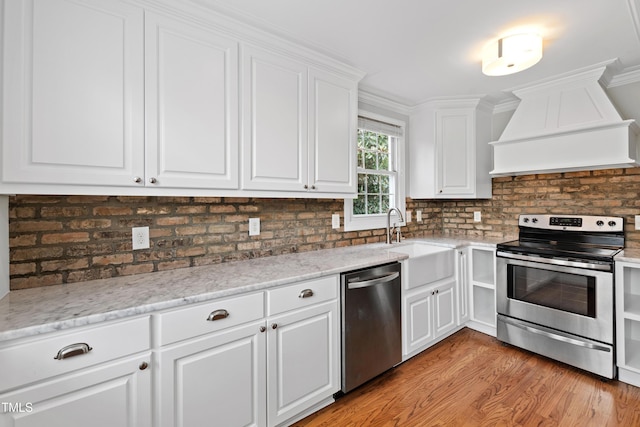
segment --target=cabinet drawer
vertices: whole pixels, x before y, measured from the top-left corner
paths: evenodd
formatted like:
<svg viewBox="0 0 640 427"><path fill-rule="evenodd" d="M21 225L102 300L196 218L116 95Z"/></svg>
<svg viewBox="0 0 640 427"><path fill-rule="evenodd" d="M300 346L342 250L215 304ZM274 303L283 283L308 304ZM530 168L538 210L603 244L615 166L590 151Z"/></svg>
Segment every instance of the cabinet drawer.
<svg viewBox="0 0 640 427"><path fill-rule="evenodd" d="M95 327L89 327L67 333L54 333L45 335L36 341L25 342L0 348L0 390L7 390L51 377L119 358L131 354L150 349L150 330L149 316ZM80 348L88 349L82 345L86 345L92 349L83 354ZM59 353L67 357L60 359L55 359ZM66 352L61 350L71 345Z"/></svg>
<svg viewBox="0 0 640 427"><path fill-rule="evenodd" d="M238 325L264 317L264 298L263 293L255 293L231 298L216 300L155 315L154 325L157 325L159 332L158 338L160 346Z"/></svg>
<svg viewBox="0 0 640 427"><path fill-rule="evenodd" d="M268 316L334 299L338 297L338 276L327 277L294 284L267 291L267 314Z"/></svg>

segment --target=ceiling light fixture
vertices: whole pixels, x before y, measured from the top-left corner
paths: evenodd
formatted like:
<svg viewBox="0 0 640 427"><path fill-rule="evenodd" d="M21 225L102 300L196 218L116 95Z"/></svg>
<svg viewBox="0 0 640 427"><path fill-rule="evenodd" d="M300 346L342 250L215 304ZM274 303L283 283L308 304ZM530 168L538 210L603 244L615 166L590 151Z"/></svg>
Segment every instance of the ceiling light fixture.
<svg viewBox="0 0 640 427"><path fill-rule="evenodd" d="M482 71L485 75L492 76L499 76L512 74L526 69L536 64L542 57L542 38L539 34L531 33L513 35L502 38L487 45L483 50Z"/></svg>

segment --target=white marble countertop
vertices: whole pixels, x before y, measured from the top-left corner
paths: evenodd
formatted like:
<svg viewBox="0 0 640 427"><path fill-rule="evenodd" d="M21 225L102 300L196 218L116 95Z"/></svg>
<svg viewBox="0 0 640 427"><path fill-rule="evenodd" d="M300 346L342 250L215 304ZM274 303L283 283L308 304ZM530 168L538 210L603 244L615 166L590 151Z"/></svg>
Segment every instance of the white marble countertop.
<svg viewBox="0 0 640 427"><path fill-rule="evenodd" d="M617 261L633 263L637 263L640 264L640 249L625 249L617 254L614 259Z"/></svg>
<svg viewBox="0 0 640 427"><path fill-rule="evenodd" d="M13 291L0 300L0 342L111 320L150 313L161 310L286 284L405 259L408 255L393 252L393 246L380 243L284 255L159 272ZM417 242L454 248L470 244L495 248L497 242L464 238L431 236L425 238L405 240L402 244Z"/></svg>

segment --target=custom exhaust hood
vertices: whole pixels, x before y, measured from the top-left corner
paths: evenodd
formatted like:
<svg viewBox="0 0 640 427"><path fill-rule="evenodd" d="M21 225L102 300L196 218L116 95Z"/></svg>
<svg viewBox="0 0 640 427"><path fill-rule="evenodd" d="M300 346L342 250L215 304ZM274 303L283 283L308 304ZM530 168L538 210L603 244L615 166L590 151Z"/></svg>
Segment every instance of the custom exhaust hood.
<svg viewBox="0 0 640 427"><path fill-rule="evenodd" d="M553 80L512 91L521 100L499 140L491 142L494 154L494 169L491 176L501 176L631 167L640 166L640 129L634 120L623 120L599 82L606 70L606 64L586 71L582 71Z"/></svg>

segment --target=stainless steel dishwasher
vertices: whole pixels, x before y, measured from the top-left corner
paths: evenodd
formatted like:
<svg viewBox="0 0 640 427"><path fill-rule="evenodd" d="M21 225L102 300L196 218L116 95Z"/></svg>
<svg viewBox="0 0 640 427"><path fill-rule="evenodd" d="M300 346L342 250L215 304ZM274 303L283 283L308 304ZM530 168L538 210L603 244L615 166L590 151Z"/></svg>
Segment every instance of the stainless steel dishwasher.
<svg viewBox="0 0 640 427"><path fill-rule="evenodd" d="M397 262L341 274L342 373L342 393L346 393L396 365L402 361L401 336L401 264Z"/></svg>

